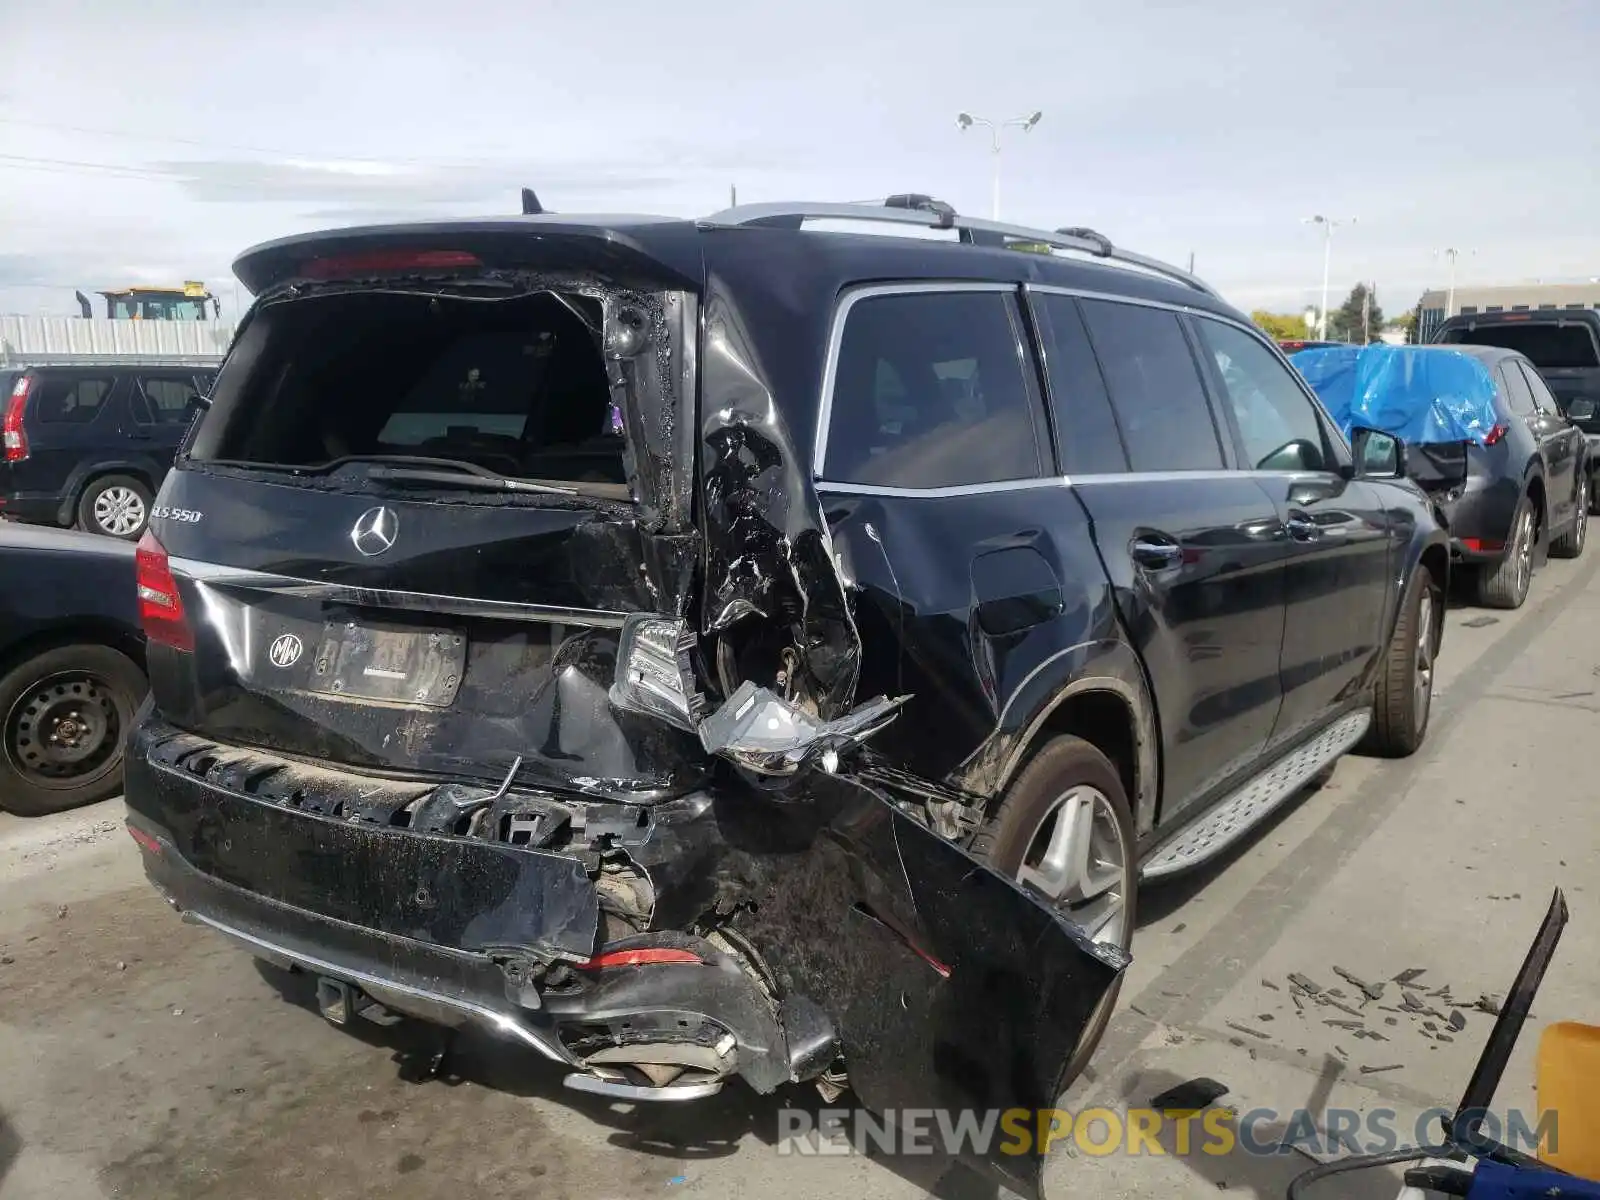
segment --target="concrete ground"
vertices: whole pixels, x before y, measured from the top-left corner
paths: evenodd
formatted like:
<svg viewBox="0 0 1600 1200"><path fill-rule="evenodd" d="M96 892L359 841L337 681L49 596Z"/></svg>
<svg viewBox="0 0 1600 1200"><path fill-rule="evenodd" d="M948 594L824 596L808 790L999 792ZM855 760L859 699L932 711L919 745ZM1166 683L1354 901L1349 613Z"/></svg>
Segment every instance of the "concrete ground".
<svg viewBox="0 0 1600 1200"><path fill-rule="evenodd" d="M384 1197L388 1200L545 1195L584 1200L656 1194L781 1195L787 1200L982 1195L925 1160L801 1157L776 1152L778 1101L736 1089L699 1107L638 1110L563 1091L552 1067L487 1039L461 1042L450 1079L415 1082L434 1042L424 1027L335 1029L314 1016L308 984L265 968L176 918L145 884L117 804L34 823L0 818L0 1199ZM1450 612L1433 727L1425 751L1404 763L1346 759L1328 786L1305 797L1221 864L1144 894L1134 964L1105 1044L1069 1103L1126 1107L1199 1075L1226 1085L1225 1107L1393 1109L1405 1138L1417 1113L1460 1096L1490 1022L1471 1002L1508 987L1557 884L1565 889L1573 918L1496 1105L1532 1106L1531 1053L1543 1022L1597 1016L1600 992L1600 814L1584 765L1600 723L1600 554L1540 571L1529 604L1513 615L1466 608ZM1220 1190L1277 1198L1308 1157L1091 1155L1066 1146L1050 1157L1048 1196L1213 1196ZM1400 1011L1398 986L1368 1006L1334 967L1371 982L1414 968L1438 1016ZM1290 973L1339 990L1381 1042L1329 1023L1352 1015L1292 996ZM1390 1178L1325 1185L1317 1196L1393 1195ZM786 1098L815 1108L809 1092Z"/></svg>

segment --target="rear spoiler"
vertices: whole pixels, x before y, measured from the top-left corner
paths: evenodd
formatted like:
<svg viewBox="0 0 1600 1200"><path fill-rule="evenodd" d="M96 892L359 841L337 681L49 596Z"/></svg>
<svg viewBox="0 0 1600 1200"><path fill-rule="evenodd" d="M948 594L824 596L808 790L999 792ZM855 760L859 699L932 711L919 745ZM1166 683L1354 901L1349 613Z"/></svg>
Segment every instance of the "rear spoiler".
<svg viewBox="0 0 1600 1200"><path fill-rule="evenodd" d="M331 279L436 277L474 269L595 272L623 286L660 287L699 291L702 277L700 237L693 223L659 218L578 218L544 214L476 221L448 221L343 229L296 236L258 245L246 251L232 264L236 277L254 296L287 284Z"/></svg>

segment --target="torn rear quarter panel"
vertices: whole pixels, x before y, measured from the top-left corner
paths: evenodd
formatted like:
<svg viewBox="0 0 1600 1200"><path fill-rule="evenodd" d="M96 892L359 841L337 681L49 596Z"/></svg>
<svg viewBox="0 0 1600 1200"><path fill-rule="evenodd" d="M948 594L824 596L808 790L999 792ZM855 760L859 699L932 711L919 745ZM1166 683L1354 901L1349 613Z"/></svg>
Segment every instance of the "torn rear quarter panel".
<svg viewBox="0 0 1600 1200"><path fill-rule="evenodd" d="M859 640L811 478L810 456L788 425L774 396L775 377L764 355L776 337L759 346L745 314L714 274L708 274L700 364L701 462L706 571L700 621L703 632L737 639L746 632L740 626L752 617L788 631L807 677L803 688L824 720L845 713L854 697L860 660ZM758 313L762 323L804 342L817 320L799 312ZM804 387L806 374L784 376L787 385Z"/></svg>

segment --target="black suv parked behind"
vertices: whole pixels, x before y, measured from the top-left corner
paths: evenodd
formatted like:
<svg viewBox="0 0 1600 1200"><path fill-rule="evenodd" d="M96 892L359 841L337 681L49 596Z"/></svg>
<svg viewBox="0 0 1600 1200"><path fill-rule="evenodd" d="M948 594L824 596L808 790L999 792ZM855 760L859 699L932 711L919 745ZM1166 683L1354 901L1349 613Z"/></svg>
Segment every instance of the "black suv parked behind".
<svg viewBox="0 0 1600 1200"><path fill-rule="evenodd" d="M0 515L20 520L136 540L147 524L152 501L194 416L200 411L215 368L153 361L0 366Z"/></svg>
<svg viewBox="0 0 1600 1200"><path fill-rule="evenodd" d="M1600 470L1600 311L1580 308L1552 311L1468 314L1449 318L1435 334L1434 341L1449 345L1498 347L1515 351L1532 363L1552 393L1562 415L1574 422L1586 437L1590 475ZM1600 479L1591 477L1588 493L1591 505L1600 500Z"/></svg>
<svg viewBox="0 0 1600 1200"><path fill-rule="evenodd" d="M1205 861L1357 744L1404 756L1426 730L1449 550L1424 493L1396 473L1397 445L1364 431L1354 455L1279 350L1200 282L1080 230L1049 233L966 220L922 196L881 207L755 206L696 221L542 216L342 231L252 249L235 266L256 297L138 553L153 695L128 753L128 820L151 877L178 908L263 957L314 973L330 1018L393 1009L449 1022L483 1021L565 1065L571 1087L632 1099L692 1099L737 1075L762 1092L790 1079L850 1086L872 1108L1045 1106L1094 1049L1129 954L1137 883ZM998 1153L979 1167L1033 1191L1038 1162ZM908 227L948 229L951 243L881 235ZM812 218L864 221L869 233L821 232Z"/></svg>

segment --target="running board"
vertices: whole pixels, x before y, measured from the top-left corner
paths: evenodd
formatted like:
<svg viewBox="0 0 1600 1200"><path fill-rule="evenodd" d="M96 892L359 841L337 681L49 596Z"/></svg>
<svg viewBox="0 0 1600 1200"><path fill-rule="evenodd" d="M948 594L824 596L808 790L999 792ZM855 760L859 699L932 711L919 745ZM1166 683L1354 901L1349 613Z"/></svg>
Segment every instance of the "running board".
<svg viewBox="0 0 1600 1200"><path fill-rule="evenodd" d="M1318 735L1281 758L1183 829L1176 838L1158 847L1140 869L1144 880L1160 879L1195 867L1219 854L1303 788L1318 774L1357 744L1370 726L1371 711L1363 709L1340 718Z"/></svg>

